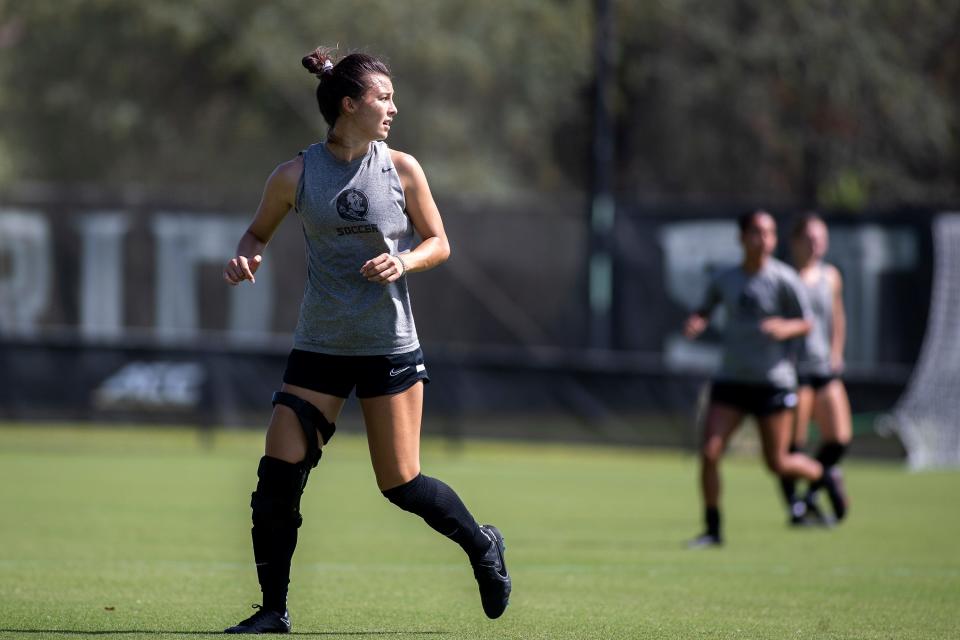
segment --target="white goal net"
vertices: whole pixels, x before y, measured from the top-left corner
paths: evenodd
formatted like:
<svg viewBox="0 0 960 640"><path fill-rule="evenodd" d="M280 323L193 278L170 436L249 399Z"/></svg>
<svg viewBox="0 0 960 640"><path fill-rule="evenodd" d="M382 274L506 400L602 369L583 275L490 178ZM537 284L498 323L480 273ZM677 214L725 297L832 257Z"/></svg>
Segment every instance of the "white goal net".
<svg viewBox="0 0 960 640"><path fill-rule="evenodd" d="M906 390L891 413L883 418L878 426L879 430L892 430L898 434L907 452L909 467L916 469L951 466L960 466L960 213L947 213L937 217L933 223L934 266L928 322L921 352Z"/></svg>

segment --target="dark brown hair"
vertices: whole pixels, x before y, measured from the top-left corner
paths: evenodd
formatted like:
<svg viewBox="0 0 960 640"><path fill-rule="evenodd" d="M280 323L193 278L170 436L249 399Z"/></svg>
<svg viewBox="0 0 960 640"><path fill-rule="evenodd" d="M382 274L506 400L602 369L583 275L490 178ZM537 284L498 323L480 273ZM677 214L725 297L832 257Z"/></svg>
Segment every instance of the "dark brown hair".
<svg viewBox="0 0 960 640"><path fill-rule="evenodd" d="M825 224L822 218L818 213L811 211L804 213L796 218L792 227L791 234L791 238L799 238L806 230L808 225L814 222L819 222Z"/></svg>
<svg viewBox="0 0 960 640"><path fill-rule="evenodd" d="M746 233L746 232L754 222L755 218L761 215L767 215L772 217L770 213L763 209L753 209L738 215L737 222L741 234Z"/></svg>
<svg viewBox="0 0 960 640"><path fill-rule="evenodd" d="M325 120L332 129L340 113L341 103L344 97L359 99L368 87L368 77L377 73L390 77L390 71L384 62L375 56L363 53L351 53L334 63L330 55L333 50L325 47L319 47L302 59L303 66L320 80L316 93L319 110Z"/></svg>

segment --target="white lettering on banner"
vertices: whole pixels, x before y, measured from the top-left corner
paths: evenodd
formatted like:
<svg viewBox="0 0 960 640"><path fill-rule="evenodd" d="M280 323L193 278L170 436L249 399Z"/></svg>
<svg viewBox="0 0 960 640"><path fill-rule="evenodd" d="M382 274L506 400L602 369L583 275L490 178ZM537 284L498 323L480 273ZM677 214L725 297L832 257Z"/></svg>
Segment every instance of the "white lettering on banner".
<svg viewBox="0 0 960 640"><path fill-rule="evenodd" d="M135 361L127 364L104 381L94 392L94 405L100 409L116 409L137 408L160 409L192 409L199 405L201 398L201 386L206 377L205 369L199 364L192 362L149 362Z"/></svg>
<svg viewBox="0 0 960 640"><path fill-rule="evenodd" d="M247 228L247 222L236 217L220 216L207 216L161 212L152 219L152 227L156 242L156 329L159 336L171 338L196 336L199 331L198 299L196 265L203 264L225 265L228 259L234 255L236 244ZM231 339L240 340L253 335L260 335L269 332L273 303L273 288L269 269L265 261L256 274L256 285L245 283L230 288L229 333Z"/></svg>
<svg viewBox="0 0 960 640"><path fill-rule="evenodd" d="M80 297L80 329L85 337L120 337L123 333L123 309L124 305L123 286L123 239L129 227L129 222L123 213L104 211L80 217L76 224L82 238Z"/></svg>
<svg viewBox="0 0 960 640"><path fill-rule="evenodd" d="M236 242L246 230L246 220L235 216L160 212L151 219L156 258L154 274L135 273L127 276L124 254L135 218L132 212L111 210L72 216L75 224L52 227L49 213L22 208L0 207L0 336L31 335L41 330L41 321L59 325L77 325L85 338L118 338L126 333L124 278L154 286L156 335L168 339L200 337L200 265L217 265L217 273L234 253ZM883 281L891 273L909 274L918 264L920 247L915 227L855 223L831 225L831 248L827 258L843 272L848 319L847 360L863 367L879 360ZM681 308L691 310L701 303L706 284L715 269L738 263L742 255L734 220L689 220L662 225L658 238L663 251L663 285L671 299ZM257 284L226 287L229 302L227 336L237 342L270 333L275 287L267 259L257 273ZM663 354L665 365L672 370L708 370L719 359L718 345L705 340L690 342L681 338L679 326L664 339ZM64 233L75 228L80 241L79 255L54 257L54 232ZM74 239L58 236L57 246L66 246ZM781 242L786 244L787 228L781 227ZM74 289L79 291L76 308L72 307ZM713 323L722 325L723 319L717 314Z"/></svg>
<svg viewBox="0 0 960 640"><path fill-rule="evenodd" d="M37 212L14 209L0 209L0 334L31 334L37 331L39 318L49 305L51 292L52 251L49 224L45 216Z"/></svg>

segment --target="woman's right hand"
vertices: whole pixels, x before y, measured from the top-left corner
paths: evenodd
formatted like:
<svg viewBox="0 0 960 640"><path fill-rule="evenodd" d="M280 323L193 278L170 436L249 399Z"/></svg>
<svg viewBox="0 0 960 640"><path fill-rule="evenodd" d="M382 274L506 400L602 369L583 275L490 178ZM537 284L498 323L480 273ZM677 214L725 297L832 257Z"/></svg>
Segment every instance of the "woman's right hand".
<svg viewBox="0 0 960 640"><path fill-rule="evenodd" d="M239 255L230 260L224 270L223 275L225 281L231 285L234 286L245 280L255 283L255 274L262 262L262 256L258 254L249 259L245 256Z"/></svg>
<svg viewBox="0 0 960 640"><path fill-rule="evenodd" d="M708 324L708 320L703 316L697 313L689 315L684 326L684 334L686 338L693 339L699 336L706 328Z"/></svg>
<svg viewBox="0 0 960 640"><path fill-rule="evenodd" d="M278 166L268 178L261 201L254 219L239 241L236 251L236 256L228 262L223 272L224 280L234 287L245 280L255 283L255 274L262 262L262 252L287 213L294 206L296 188L303 171L303 160L301 155Z"/></svg>

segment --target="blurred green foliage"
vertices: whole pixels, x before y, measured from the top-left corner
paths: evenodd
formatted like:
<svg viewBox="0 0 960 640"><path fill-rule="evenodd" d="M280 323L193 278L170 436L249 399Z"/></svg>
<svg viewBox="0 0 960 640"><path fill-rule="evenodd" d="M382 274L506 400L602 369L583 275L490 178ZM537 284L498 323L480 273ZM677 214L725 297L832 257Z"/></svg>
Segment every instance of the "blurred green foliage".
<svg viewBox="0 0 960 640"><path fill-rule="evenodd" d="M179 0L0 0L0 184L28 181L95 184L111 188L132 183L161 191L168 186L228 194L256 194L271 168L326 133L314 101L315 80L300 66L300 58L320 43L382 55L394 71L399 117L390 143L419 157L438 193L507 198L526 192L572 192L589 185L593 7L589 0L490 0L481 4L449 1ZM960 198L960 0L787 0L783 2L670 0L654 3L614 0L617 37L617 189L624 199L750 200L856 209L887 204L950 202Z"/></svg>

